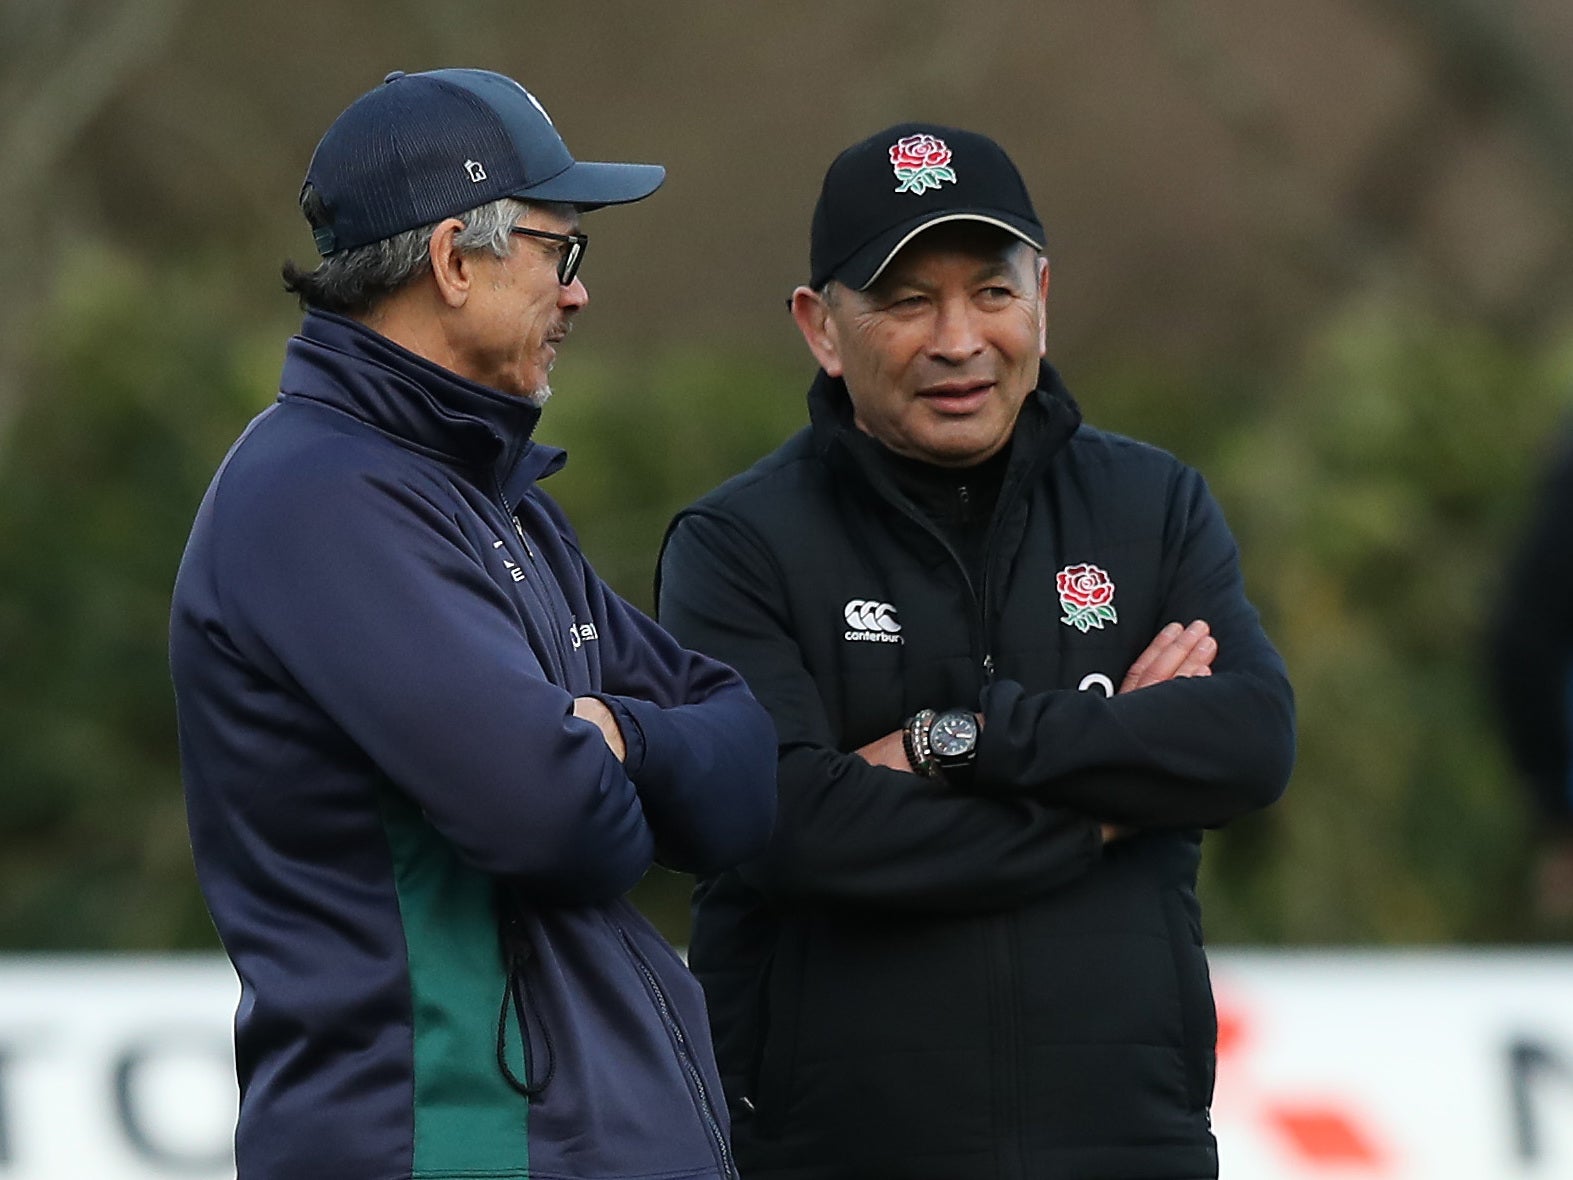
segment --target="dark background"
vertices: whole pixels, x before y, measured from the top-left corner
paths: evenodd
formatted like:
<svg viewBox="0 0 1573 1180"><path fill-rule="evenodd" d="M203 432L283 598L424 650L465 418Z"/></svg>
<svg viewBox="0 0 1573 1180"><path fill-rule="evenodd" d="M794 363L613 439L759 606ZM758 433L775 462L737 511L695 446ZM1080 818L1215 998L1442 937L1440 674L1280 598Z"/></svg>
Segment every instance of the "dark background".
<svg viewBox="0 0 1573 1180"><path fill-rule="evenodd" d="M156 949L214 944L189 867L164 648L169 589L190 519L213 467L244 422L271 400L282 348L299 315L277 280L282 258L312 256L294 200L313 145L336 113L390 70L476 64L513 74L539 95L579 158L664 162L669 183L647 203L591 214L585 279L593 298L558 366L541 436L570 448L571 465L552 482L602 574L645 607L659 534L673 510L770 448L801 422L810 364L782 303L805 274L808 214L826 163L844 145L900 119L932 119L990 132L1016 157L1050 234L1052 356L1093 422L1162 444L1207 473L1241 541L1250 589L1288 661L1301 700L1301 760L1279 807L1209 838L1204 895L1213 940L1276 943L1506 942L1565 937L1527 904L1531 828L1489 719L1480 673L1481 631L1573 375L1573 10L1557 0L1133 0L945 4L918 0L554 4L145 0L6 0L0 7L0 947ZM686 936L685 880L657 872L638 895L672 938Z"/></svg>

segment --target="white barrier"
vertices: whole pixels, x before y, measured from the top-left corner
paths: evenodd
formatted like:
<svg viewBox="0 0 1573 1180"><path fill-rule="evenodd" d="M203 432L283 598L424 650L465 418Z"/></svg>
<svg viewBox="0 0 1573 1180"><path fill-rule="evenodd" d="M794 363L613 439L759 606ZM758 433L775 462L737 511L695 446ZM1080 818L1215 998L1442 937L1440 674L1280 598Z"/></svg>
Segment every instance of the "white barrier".
<svg viewBox="0 0 1573 1180"><path fill-rule="evenodd" d="M1421 1180L1506 1180L1518 1177L1573 1177L1573 953L1404 952L1390 953L1232 952L1213 954L1215 989L1220 1007L1220 1070L1213 1114L1224 1178L1287 1180L1321 1177Z"/></svg>
<svg viewBox="0 0 1573 1180"><path fill-rule="evenodd" d="M1320 953L1219 950L1212 955L1220 1012L1220 1071L1214 1114L1225 1180L1506 1180L1573 1176L1573 952L1519 953L1464 952ZM0 958L0 1176L7 1180L227 1180L234 1176L230 1144L236 1099L228 1028L239 989L225 960L212 957L103 957Z"/></svg>
<svg viewBox="0 0 1573 1180"><path fill-rule="evenodd" d="M228 962L220 957L83 957L0 958L0 1176L17 1180L217 1180L234 1176L232 1134L237 1101L230 1027L239 987Z"/></svg>

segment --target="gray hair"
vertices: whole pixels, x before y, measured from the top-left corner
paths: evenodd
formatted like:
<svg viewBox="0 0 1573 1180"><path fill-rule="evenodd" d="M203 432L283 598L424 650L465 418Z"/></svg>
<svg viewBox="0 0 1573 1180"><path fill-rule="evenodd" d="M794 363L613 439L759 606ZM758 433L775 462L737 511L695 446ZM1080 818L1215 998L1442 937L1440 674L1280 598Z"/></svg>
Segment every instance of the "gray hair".
<svg viewBox="0 0 1573 1180"><path fill-rule="evenodd" d="M312 271L306 271L287 260L282 269L285 289L298 297L303 309L315 309L355 316L367 314L380 300L422 275L429 267L429 244L437 223L431 223L376 242L328 256ZM513 248L511 228L534 208L571 218L574 207L554 202L529 203L509 196L456 215L464 224L453 240L456 248L465 253L489 252L499 258L509 257Z"/></svg>

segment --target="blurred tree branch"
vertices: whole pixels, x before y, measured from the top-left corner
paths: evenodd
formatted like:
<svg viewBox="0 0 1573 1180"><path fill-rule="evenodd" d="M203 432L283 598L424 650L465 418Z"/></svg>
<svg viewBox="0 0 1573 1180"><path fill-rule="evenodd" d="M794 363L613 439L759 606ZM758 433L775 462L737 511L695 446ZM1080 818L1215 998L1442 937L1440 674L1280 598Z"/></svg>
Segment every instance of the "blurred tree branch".
<svg viewBox="0 0 1573 1180"><path fill-rule="evenodd" d="M1464 123L1495 120L1512 129L1525 143L1557 190L1551 204L1564 229L1563 250L1541 261L1541 281L1526 283L1513 318L1532 327L1565 308L1573 299L1568 273L1568 243L1573 233L1573 113L1566 102L1548 82L1546 66L1512 29L1512 10L1475 0L1375 0L1374 6L1410 30L1429 60L1447 105ZM1381 208L1381 195L1422 191L1427 166L1434 173L1447 158L1442 151L1430 152L1445 137L1438 126L1441 113L1416 111L1410 126L1397 129L1390 141L1391 152L1375 154L1363 186L1366 206Z"/></svg>
<svg viewBox="0 0 1573 1180"><path fill-rule="evenodd" d="M11 214L0 221L0 445L20 397L19 375L32 318L42 302L37 296L50 253L60 240L61 205L70 206L61 171L62 162L87 125L109 105L125 82L165 47L184 0L118 0L114 3L61 3L56 0L8 0L0 10L0 160L0 206Z"/></svg>
<svg viewBox="0 0 1573 1180"><path fill-rule="evenodd" d="M1573 112L1546 80L1544 66L1513 31L1511 11L1470 0L1372 0L1369 8L1394 22L1423 64L1432 85L1425 99L1415 104L1364 153L1344 191L1333 200L1318 200L1291 149L1288 120L1209 27L1195 0L1155 0L1150 12L1161 43L1177 69L1246 158L1256 191L1247 210L1270 238L1284 242L1292 257L1310 269L1313 284L1336 292L1401 258L1412 257L1428 205L1444 178L1474 146L1469 133L1490 122L1518 137L1540 164L1554 193L1548 204L1564 227L1562 249L1540 263L1545 282L1528 282L1506 318L1529 327L1573 303L1567 272L1573 236L1573 206L1562 195L1573 191ZM1490 310L1476 306L1466 310L1486 316Z"/></svg>

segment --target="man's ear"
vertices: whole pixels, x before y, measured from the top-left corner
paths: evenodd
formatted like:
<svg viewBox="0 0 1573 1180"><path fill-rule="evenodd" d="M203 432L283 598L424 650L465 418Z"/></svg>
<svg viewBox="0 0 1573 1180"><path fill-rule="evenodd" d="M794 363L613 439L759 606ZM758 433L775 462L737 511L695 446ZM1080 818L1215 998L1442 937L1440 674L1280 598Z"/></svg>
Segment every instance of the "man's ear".
<svg viewBox="0 0 1573 1180"><path fill-rule="evenodd" d="M825 297L806 286L799 286L793 292L791 302L792 315L809 349L822 369L831 377L840 377L842 372L836 326L830 315L830 309Z"/></svg>
<svg viewBox="0 0 1573 1180"><path fill-rule="evenodd" d="M1037 259L1039 306L1038 316L1039 322L1039 344L1040 358L1046 355L1047 308L1050 283L1050 266L1047 258L1041 256Z"/></svg>
<svg viewBox="0 0 1573 1180"><path fill-rule="evenodd" d="M458 249L455 244L456 235L464 228L464 223L456 218L448 218L439 223L434 230L428 248L428 253L433 279L439 294L445 304L454 310L462 307L468 300L471 288L476 279L473 257Z"/></svg>

